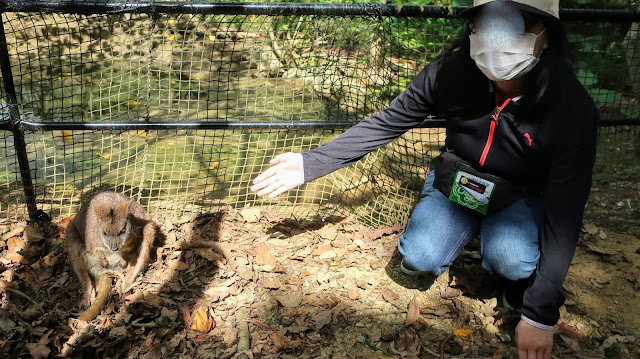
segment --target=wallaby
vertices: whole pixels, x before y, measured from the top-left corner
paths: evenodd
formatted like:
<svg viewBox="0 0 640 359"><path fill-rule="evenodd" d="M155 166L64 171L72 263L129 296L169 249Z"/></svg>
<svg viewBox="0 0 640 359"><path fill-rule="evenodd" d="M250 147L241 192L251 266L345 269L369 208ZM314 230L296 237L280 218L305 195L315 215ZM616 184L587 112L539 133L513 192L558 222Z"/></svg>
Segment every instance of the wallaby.
<svg viewBox="0 0 640 359"><path fill-rule="evenodd" d="M137 277L147 266L154 241L158 230L158 226L139 203L121 194L113 192L100 192L92 197L89 201L83 204L76 216L68 226L65 232L65 240L70 262L80 282L83 291L82 306L87 307L93 300L104 288L96 288L96 284L103 273L108 272L125 273L121 292L126 293L133 285ZM111 279L107 291L110 291Z"/></svg>

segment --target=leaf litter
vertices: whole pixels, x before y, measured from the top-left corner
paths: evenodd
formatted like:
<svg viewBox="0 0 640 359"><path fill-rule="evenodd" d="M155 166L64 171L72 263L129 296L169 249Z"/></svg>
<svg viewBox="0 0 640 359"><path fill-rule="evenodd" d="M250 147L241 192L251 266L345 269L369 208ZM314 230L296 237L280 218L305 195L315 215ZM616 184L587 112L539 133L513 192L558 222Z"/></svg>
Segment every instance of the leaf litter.
<svg viewBox="0 0 640 359"><path fill-rule="evenodd" d="M69 220L37 226L6 222L0 224L1 243L0 262L0 356L42 358L67 357L134 358L433 358L444 357L477 358L516 358L514 330L520 315L501 306L499 281L481 269L478 240L471 243L448 271L437 279L407 277L399 269L400 256L395 248L402 226L372 228L338 216L302 221L281 218L265 208L246 208L239 211L229 208L217 213L160 222L167 241L156 249L153 261L130 292L122 295L113 289L106 308L92 322L78 321L80 288L67 262L61 235ZM638 237L616 233L614 229L587 223L567 283L568 300L556 331L554 356L565 358L590 358L613 354L626 359L640 356L639 329L627 310L640 305L637 295L639 272Z"/></svg>

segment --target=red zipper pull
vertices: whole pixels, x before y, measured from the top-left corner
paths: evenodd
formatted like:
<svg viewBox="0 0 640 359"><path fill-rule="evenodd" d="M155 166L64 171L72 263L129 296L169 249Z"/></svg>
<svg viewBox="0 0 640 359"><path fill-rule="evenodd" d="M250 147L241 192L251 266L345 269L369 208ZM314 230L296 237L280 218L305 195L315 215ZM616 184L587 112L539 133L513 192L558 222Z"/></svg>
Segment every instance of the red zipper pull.
<svg viewBox="0 0 640 359"><path fill-rule="evenodd" d="M498 123L499 117L502 111L511 100L511 98L506 99L500 107L499 102L498 96L496 93L496 107L492 116L492 121L490 126L489 133L486 144L485 145L483 151L479 160L479 166L483 167L487 157L493 141L494 133L496 127Z"/></svg>
<svg viewBox="0 0 640 359"><path fill-rule="evenodd" d="M492 115L492 120L494 120L497 124L501 110L500 107L496 107Z"/></svg>

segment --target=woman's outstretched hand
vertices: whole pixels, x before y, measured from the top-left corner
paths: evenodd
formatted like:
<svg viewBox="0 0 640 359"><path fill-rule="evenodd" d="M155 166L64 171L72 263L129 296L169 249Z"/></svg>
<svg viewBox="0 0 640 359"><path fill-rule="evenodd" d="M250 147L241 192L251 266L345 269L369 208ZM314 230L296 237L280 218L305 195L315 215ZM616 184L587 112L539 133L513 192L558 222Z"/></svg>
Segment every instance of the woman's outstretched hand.
<svg viewBox="0 0 640 359"><path fill-rule="evenodd" d="M259 197L268 195L268 198L273 198L284 192L294 188L300 185L304 182L304 175L302 154L288 152L274 157L269 163L273 166L254 179L251 191L256 192Z"/></svg>
<svg viewBox="0 0 640 359"><path fill-rule="evenodd" d="M553 346L553 331L549 331L537 328L521 320L516 328L516 335L519 355L519 359L551 359L551 355Z"/></svg>

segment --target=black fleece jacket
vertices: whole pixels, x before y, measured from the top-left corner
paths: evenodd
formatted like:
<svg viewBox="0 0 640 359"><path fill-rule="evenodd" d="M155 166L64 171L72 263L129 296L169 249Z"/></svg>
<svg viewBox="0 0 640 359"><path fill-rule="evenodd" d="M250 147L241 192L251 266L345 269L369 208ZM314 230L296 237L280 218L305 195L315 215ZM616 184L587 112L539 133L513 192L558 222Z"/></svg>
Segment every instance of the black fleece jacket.
<svg viewBox="0 0 640 359"><path fill-rule="evenodd" d="M492 116L503 103L498 103L490 82L478 69L469 56L458 51L443 54L432 61L415 77L406 90L393 100L389 107L357 124L334 140L313 150L303 153L305 183L353 163L418 125L430 115L437 115L446 119L446 146L478 169L540 191L543 197L545 216L539 236L540 256L536 272L525 294L522 310L524 316L536 322L547 325L555 325L559 318L559 308L566 298L563 284L577 244L584 209L591 186L591 177L595 154L598 114L594 104L586 91L572 73L568 73L563 96L559 99L528 105L522 100L508 102L501 111L492 131Z"/></svg>

